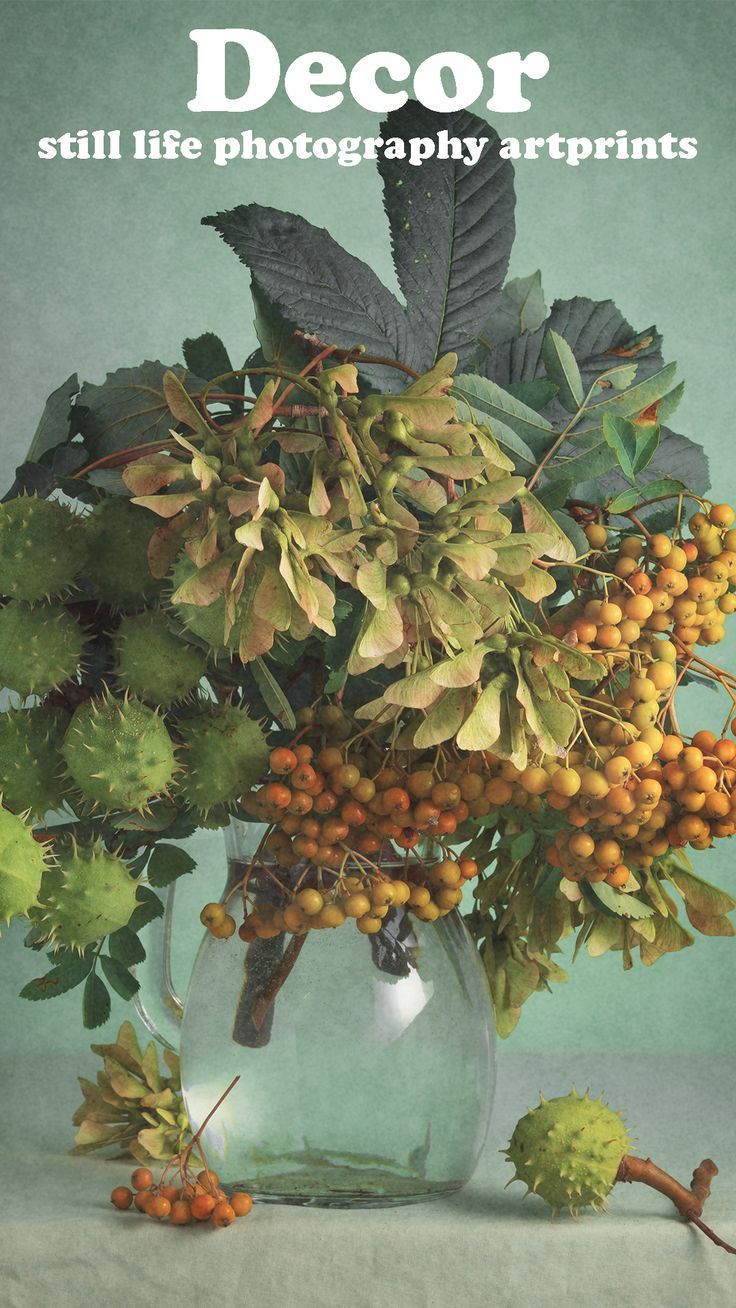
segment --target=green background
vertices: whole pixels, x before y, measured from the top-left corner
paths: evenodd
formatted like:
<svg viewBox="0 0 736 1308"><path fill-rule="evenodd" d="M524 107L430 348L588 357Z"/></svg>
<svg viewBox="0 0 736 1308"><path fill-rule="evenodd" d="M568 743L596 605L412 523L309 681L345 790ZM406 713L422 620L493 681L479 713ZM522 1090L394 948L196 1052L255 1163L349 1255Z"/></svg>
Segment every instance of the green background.
<svg viewBox="0 0 736 1308"><path fill-rule="evenodd" d="M176 362L183 337L215 329L238 359L254 346L247 274L213 232L198 225L202 215L252 200L300 212L369 263L395 289L377 176L369 163L345 170L330 162L234 162L226 169L213 167L207 149L197 162L41 162L36 156L37 138L82 128L173 128L206 140L250 127L263 135L373 135L379 119L350 103L319 117L300 114L283 96L251 115L192 115L185 108L194 91L195 49L187 34L191 27L251 26L267 33L279 48L283 67L306 49L330 49L348 65L369 50L397 49L413 63L448 47L471 53L480 63L503 50L544 50L552 65L545 80L530 84L531 111L494 119L500 135L610 135L624 127L633 135L697 136L700 150L695 161L586 161L578 168L543 159L517 164L517 231L511 275L542 268L548 301L576 294L613 299L638 330L655 321L689 384L675 426L705 444L718 499L736 497L732 426L735 178L732 150L736 13L732 1L578 0L448 3L420 0L365 5L243 2L26 0L2 5L3 214L1 267L6 320L0 363L2 481L9 484L49 393L73 371L91 381L148 357ZM579 960L566 988L532 999L510 1044L518 1050L660 1049L733 1052L736 942L698 938L695 948L624 976L618 956ZM78 992L35 1007L13 996L39 970L37 957L21 948L22 929L14 928L0 947L4 1040L10 1048L86 1048ZM197 907L217 890L225 875L220 836L206 833L191 843L203 869L183 887L177 974L181 986L197 940ZM736 885L733 845L723 841L717 852L697 856L696 870L733 892ZM723 720L714 694L692 692L682 718L686 730ZM726 666L735 666L733 638L721 650Z"/></svg>

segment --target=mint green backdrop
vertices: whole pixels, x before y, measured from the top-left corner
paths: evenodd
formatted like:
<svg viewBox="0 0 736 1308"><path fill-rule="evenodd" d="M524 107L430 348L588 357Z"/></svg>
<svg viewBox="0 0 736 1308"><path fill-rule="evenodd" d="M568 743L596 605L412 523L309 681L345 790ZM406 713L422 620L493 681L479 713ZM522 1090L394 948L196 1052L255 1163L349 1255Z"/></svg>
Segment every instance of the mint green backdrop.
<svg viewBox="0 0 736 1308"><path fill-rule="evenodd" d="M394 285L377 178L370 163L347 169L319 162L234 163L224 170L209 162L40 162L36 157L37 138L80 128L174 128L208 139L250 127L264 135L372 135L378 118L349 103L319 118L300 114L282 97L251 116L192 114L185 108L195 89L191 27L251 26L266 32L279 48L283 66L306 49L329 49L349 65L368 50L397 49L413 62L447 48L469 52L480 62L502 50L545 51L552 67L545 80L531 85L532 111L494 119L501 135L612 135L621 127L633 135L697 136L700 155L692 162L587 162L578 168L543 160L517 164L517 235L511 274L542 268L548 301L575 294L614 299L637 329L656 322L689 384L675 425L706 445L718 498L736 498L732 427L735 180L733 154L736 12L730 0L690 3L671 0L516 0L456 3L415 0L369 3L240 3L179 0L38 0L1 5L3 154L1 275L5 318L0 364L2 484L9 484L49 392L73 372L99 382L107 370L153 358L176 362L182 338L210 328L222 335L233 357L242 359L254 344L247 274L212 231L198 226L201 215L252 200L297 211L335 236ZM578 960L567 987L532 999L510 1044L518 1050L659 1049L734 1052L736 941L698 939L695 948L624 976L618 956ZM39 968L16 926L0 946L4 1041L15 1049L86 1047L78 993L33 1006L13 996ZM184 925L176 962L181 984L198 935L197 909L220 885L224 868L219 835L207 833L191 843L205 870L182 887ZM731 891L736 887L735 845L724 841L716 853L696 856L698 870ZM722 718L714 694L694 692L682 717L688 730ZM721 650L727 666L734 667L734 639Z"/></svg>

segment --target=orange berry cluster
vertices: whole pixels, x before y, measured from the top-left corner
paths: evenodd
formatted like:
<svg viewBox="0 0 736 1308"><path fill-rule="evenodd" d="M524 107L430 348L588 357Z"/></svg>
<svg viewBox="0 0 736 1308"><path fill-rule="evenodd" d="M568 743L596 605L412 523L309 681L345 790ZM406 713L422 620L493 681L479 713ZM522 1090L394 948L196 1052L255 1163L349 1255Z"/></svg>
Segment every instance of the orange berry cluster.
<svg viewBox="0 0 736 1308"><path fill-rule="evenodd" d="M688 524L691 536L654 534L645 538L626 534L612 546L607 528L600 524L589 524L584 530L597 567L615 578L606 585L604 598L585 601L583 595L556 615L553 632L563 637L573 632L578 648L624 659L646 633L671 633L676 645L686 648L718 644L725 636L725 618L736 610L736 531L733 526L736 515L731 505L719 504L691 516ZM580 579L597 586L596 574L586 573Z"/></svg>
<svg viewBox="0 0 736 1308"><path fill-rule="evenodd" d="M570 880L606 881L618 889L628 886L630 873L649 869L657 857L689 843L695 850L709 847L715 838L732 836L736 831L736 744L706 731L697 732L689 746L678 736L647 727L634 742L614 748L602 745L595 754L573 748L563 763L555 759L520 771L511 762L498 760L490 765L497 775L484 788L487 799L494 809L510 806L538 814L544 805L564 816L565 826L557 831L546 851L546 859Z"/></svg>
<svg viewBox="0 0 736 1308"><path fill-rule="evenodd" d="M131 1188L120 1186L114 1188L109 1199L117 1210L135 1209L156 1220L169 1220L173 1225L182 1226L193 1222L209 1222L217 1228L229 1226L238 1217L245 1216L251 1211L253 1204L251 1196L240 1191L229 1196L219 1187L218 1173L207 1169L200 1171L195 1178L185 1179L182 1185L160 1183L155 1185L152 1172L147 1167L139 1167L131 1175Z"/></svg>

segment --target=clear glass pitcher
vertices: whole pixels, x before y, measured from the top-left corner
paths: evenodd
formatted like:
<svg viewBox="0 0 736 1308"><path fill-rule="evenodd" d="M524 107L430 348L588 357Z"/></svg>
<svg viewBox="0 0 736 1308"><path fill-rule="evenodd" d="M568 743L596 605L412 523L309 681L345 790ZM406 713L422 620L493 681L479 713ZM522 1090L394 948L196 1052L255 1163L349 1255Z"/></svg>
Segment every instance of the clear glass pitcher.
<svg viewBox="0 0 736 1308"><path fill-rule="evenodd" d="M137 968L141 989L136 999L141 1018L159 1041L180 1051L183 1095L195 1130L234 1076L241 1077L203 1133L206 1156L227 1190L244 1189L261 1201L328 1206L381 1206L421 1201L457 1190L471 1177L487 1132L494 1087L492 1010L486 977L471 939L457 911L433 923L423 923L400 908L391 908L378 935L364 936L349 922L335 930L310 931L295 950L295 937L284 935L245 944L236 936L222 941L206 933L196 959L183 1006L173 990L170 965L173 897L171 886L163 924L152 924L146 962ZM243 916L242 894L236 889L264 828L234 820L226 834L229 876L223 899L239 926Z"/></svg>

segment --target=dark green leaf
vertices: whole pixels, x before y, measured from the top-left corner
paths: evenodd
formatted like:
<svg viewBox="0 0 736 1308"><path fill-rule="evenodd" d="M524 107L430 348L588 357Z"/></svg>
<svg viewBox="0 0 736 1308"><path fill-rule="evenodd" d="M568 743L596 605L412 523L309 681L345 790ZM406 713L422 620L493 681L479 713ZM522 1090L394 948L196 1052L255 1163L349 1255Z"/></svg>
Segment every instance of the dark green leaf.
<svg viewBox="0 0 736 1308"><path fill-rule="evenodd" d="M292 709L286 697L260 655L252 662L252 673L266 705L276 719L285 729L292 730L296 729L296 720Z"/></svg>
<svg viewBox="0 0 736 1308"><path fill-rule="evenodd" d="M534 897L544 903L549 903L554 896L560 884L562 877L562 869L549 866L544 869L539 878L534 889Z"/></svg>
<svg viewBox="0 0 736 1308"><path fill-rule="evenodd" d="M505 443L495 424L500 423L511 430L524 443L521 448L526 460L535 465L538 457L546 452L554 438L554 432L548 420L540 415L493 382L474 374L464 374L455 378L452 392L467 401L477 414L477 422L490 422L490 426L499 444Z"/></svg>
<svg viewBox="0 0 736 1308"><path fill-rule="evenodd" d="M536 839L536 833L532 830L527 830L520 833L513 838L510 845L510 850L511 854L514 859L522 859L528 855L534 847Z"/></svg>
<svg viewBox="0 0 736 1308"><path fill-rule="evenodd" d="M102 1025L108 1020L111 1010L111 1005L109 993L103 981L92 971L88 977L85 985L83 997L83 1024L86 1029L93 1029Z"/></svg>
<svg viewBox="0 0 736 1308"><path fill-rule="evenodd" d="M504 389L511 395L536 412L542 412L557 394L557 387L551 382L546 379L539 379L508 383Z"/></svg>
<svg viewBox="0 0 736 1308"><path fill-rule="evenodd" d="M405 140L436 135L440 127L455 137L486 137L487 143L477 164L470 169L462 160L430 158L419 168L408 168L403 160L391 160L383 153L377 166L384 185L384 205L389 221L396 274L407 304L407 317L416 368L427 369L445 352L455 351L462 365L474 351L479 325L489 319L498 305L514 236L514 206L513 165L499 157L500 138L487 122L464 110L441 115L410 100L381 123L381 136Z"/></svg>
<svg viewBox="0 0 736 1308"><path fill-rule="evenodd" d="M557 387L559 401L568 412L575 413L582 405L584 394L580 373L572 349L564 338L552 329L548 327L542 347L542 357L549 380Z"/></svg>
<svg viewBox="0 0 736 1308"><path fill-rule="evenodd" d="M144 926L154 919L163 915L164 909L162 902L156 895L145 887L139 886L136 892L136 897L139 902L128 923L128 927L132 932L137 932Z"/></svg>
<svg viewBox="0 0 736 1308"><path fill-rule="evenodd" d="M76 373L71 376L48 397L41 419L28 449L26 459L31 462L38 461L43 454L57 445L68 442L70 438L70 413L72 400L79 390L79 381Z"/></svg>
<svg viewBox="0 0 736 1308"><path fill-rule="evenodd" d="M129 1001L139 989L140 985L136 978L132 976L125 966L115 958L102 955L100 960L104 974L109 984L125 1001Z"/></svg>
<svg viewBox="0 0 736 1308"><path fill-rule="evenodd" d="M547 314L542 286L541 271L537 271L527 277L511 279L503 287L490 319L483 325L478 333L478 339L485 349L490 350L496 345L520 336L527 332L534 332L540 327Z"/></svg>
<svg viewBox="0 0 736 1308"><path fill-rule="evenodd" d="M229 356L221 339L212 332L207 332L196 338L187 338L183 343L183 355L188 369L194 375L208 381L233 370ZM226 388L228 392L238 392L243 390L243 378L230 378Z"/></svg>
<svg viewBox="0 0 736 1308"><path fill-rule="evenodd" d="M27 984L20 992L20 997L31 1000L48 999L64 993L80 984L89 973L94 961L93 955L78 955L69 953L43 977L36 978Z"/></svg>
<svg viewBox="0 0 736 1308"><path fill-rule="evenodd" d="M127 927L123 927L110 935L107 941L108 949L110 956L126 966L131 966L143 961L146 956L146 952L137 935Z"/></svg>
<svg viewBox="0 0 736 1308"><path fill-rule="evenodd" d="M177 425L164 398L163 383L164 374L171 369L189 393L201 391L206 383L179 366L170 369L158 361L147 360L137 368L122 368L109 374L101 386L84 383L74 410L78 428L92 457L98 458L131 446L167 439L170 429Z"/></svg>
<svg viewBox="0 0 736 1308"><path fill-rule="evenodd" d="M635 481L634 465L637 443L636 428L624 418L606 413L603 417L602 431L605 441L613 451L625 477L631 482Z"/></svg>
<svg viewBox="0 0 736 1308"><path fill-rule="evenodd" d="M413 366L417 358L409 345L409 333L404 309L368 265L348 253L323 229L316 228L299 216L251 203L203 219L203 224L214 228L252 273L257 288L286 316L321 341L347 348L363 343L368 353L397 358ZM386 369L366 367L361 370L383 387L387 384Z"/></svg>
<svg viewBox="0 0 736 1308"><path fill-rule="evenodd" d="M183 849L172 844L161 842L156 844L149 860L147 875L150 884L157 887L166 887L181 876L192 872L196 867L196 861ZM152 897L160 904L156 896Z"/></svg>

